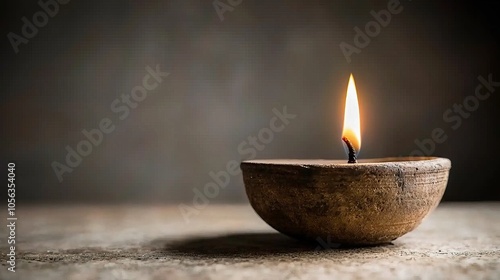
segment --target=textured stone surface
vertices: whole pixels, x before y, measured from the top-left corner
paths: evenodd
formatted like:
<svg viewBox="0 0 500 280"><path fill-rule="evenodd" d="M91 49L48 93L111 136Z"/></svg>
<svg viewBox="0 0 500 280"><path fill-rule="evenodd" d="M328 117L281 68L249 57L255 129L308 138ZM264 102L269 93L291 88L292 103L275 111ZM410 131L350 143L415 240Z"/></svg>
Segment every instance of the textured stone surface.
<svg viewBox="0 0 500 280"><path fill-rule="evenodd" d="M302 239L314 240L319 237L324 239L330 238L336 242L352 244L377 244L390 242L415 228L429 212L437 206L446 188L451 163L448 159L431 157L409 158L400 157L360 161L355 164L349 164L344 161L324 160L258 160L246 161L241 164L246 191L251 204L257 213L272 227L285 234Z"/></svg>
<svg viewBox="0 0 500 280"><path fill-rule="evenodd" d="M277 233L266 225L249 206L209 206L187 222L182 218L177 207L107 206L80 206L36 207L18 206L18 252L17 273L11 273L6 270L6 243L1 240L1 264L0 279L274 279L500 279L500 203L461 203L441 205L414 231L396 240L390 245L365 248L338 248L322 249L329 246L327 240L318 240L317 244L304 245ZM6 230L3 226L0 231L2 237L6 237Z"/></svg>

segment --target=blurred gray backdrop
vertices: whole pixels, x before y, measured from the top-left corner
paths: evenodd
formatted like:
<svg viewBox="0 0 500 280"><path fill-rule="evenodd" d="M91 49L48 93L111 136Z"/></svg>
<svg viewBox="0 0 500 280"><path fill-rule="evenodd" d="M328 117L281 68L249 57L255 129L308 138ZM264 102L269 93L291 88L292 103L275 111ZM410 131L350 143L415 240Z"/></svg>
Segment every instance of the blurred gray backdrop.
<svg viewBox="0 0 500 280"><path fill-rule="evenodd" d="M33 15L42 9L36 1L6 1L1 4L1 120L0 170L5 179L7 161L14 160L16 165L18 202L148 202L152 203L192 201L194 188L202 189L211 179L208 172L224 170L229 160L241 161L249 156L238 153L238 145L269 125L273 108L281 110L284 106L297 117L257 154L257 158L345 158L341 135L344 101L349 73L353 73L357 84L361 113L363 142L360 158L407 155L418 147L413 141L431 137L433 129L442 128L448 137L444 143L436 144L434 155L451 158L453 166L445 200L500 200L500 189L494 181L500 136L498 132L500 88L484 101L454 130L442 114L474 93L480 75L500 82L499 53L499 4L487 2L425 1L401 1L402 12L392 15L391 22L359 53L353 54L351 63L347 62L339 46L342 41L353 45L356 25L362 29L374 18L369 11L387 9L388 1L244 1L233 7L238 1L219 0L217 7L231 7L219 17L213 1L180 0L170 1L73 1L59 6L57 13L26 43L20 43L17 55L7 35L11 32L22 36L23 16L32 21ZM102 118L109 118L115 127L72 172L63 175L63 181L59 182L51 165L55 161L65 163L66 145L75 148L84 137L81 130L97 128ZM147 65L171 73L123 120L109 108L113 101L142 83ZM230 183L213 201L246 201L241 175L232 177Z"/></svg>

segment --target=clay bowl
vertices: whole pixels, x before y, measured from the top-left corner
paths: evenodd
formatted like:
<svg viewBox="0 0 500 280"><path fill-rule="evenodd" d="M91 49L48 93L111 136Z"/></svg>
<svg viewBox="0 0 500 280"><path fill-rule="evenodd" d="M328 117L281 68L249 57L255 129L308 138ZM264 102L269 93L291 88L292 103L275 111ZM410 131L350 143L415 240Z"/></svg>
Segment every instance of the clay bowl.
<svg viewBox="0 0 500 280"><path fill-rule="evenodd" d="M253 160L241 162L241 166L246 192L252 206L259 216L273 228L286 235L299 239L313 241L321 239L334 243L358 245L371 245L387 243L415 229L421 222L439 203L446 188L451 162L447 158L421 157L401 158L362 160L355 164L348 164L344 161L324 160Z"/></svg>

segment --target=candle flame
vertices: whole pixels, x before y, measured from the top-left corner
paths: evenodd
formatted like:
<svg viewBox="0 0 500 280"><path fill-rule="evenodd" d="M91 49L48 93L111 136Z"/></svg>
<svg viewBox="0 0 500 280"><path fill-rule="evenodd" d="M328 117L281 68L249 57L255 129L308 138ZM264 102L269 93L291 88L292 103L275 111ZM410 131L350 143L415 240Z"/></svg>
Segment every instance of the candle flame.
<svg viewBox="0 0 500 280"><path fill-rule="evenodd" d="M344 120L344 125L343 130L342 137L345 137L349 140L356 152L359 152L361 145L360 120L359 106L358 101L356 88L354 79L351 73L349 80L347 91L345 107Z"/></svg>

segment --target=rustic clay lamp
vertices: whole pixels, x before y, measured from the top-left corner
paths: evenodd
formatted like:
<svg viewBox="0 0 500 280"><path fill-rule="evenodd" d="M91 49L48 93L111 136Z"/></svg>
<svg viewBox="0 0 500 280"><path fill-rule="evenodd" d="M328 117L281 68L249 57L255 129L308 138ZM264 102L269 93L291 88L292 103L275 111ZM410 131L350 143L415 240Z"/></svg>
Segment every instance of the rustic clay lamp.
<svg viewBox="0 0 500 280"><path fill-rule="evenodd" d="M241 167L247 195L252 206L259 216L273 228L286 235L303 240L328 240L335 243L357 245L370 245L387 243L415 229L428 214L439 204L446 187L451 163L449 159L434 157L406 157L375 159L356 161L356 151L360 148L359 113L354 82L351 74L347 95L343 139L349 151L349 162L334 160L251 160L242 162ZM354 115L354 120L348 118L348 114ZM354 101L356 109L352 108Z"/></svg>

